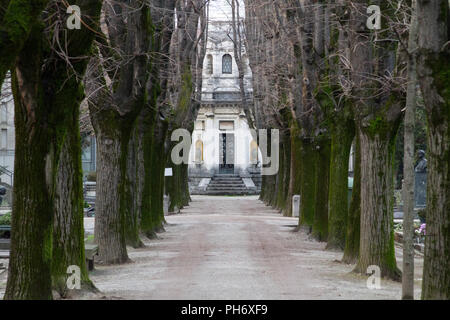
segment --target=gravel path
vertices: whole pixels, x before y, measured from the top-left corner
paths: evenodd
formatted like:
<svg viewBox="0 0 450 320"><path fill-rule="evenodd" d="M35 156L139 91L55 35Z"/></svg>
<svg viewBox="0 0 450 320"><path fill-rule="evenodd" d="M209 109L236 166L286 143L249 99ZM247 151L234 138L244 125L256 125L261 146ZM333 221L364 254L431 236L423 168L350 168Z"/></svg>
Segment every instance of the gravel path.
<svg viewBox="0 0 450 320"><path fill-rule="evenodd" d="M381 280L381 290L369 290L366 285L367 278L350 273L353 266L339 263L343 253L324 251L325 244L313 241L304 232L293 232L297 219L283 217L276 211L267 207L255 197L221 197L193 196L193 203L179 214L165 217L168 223L165 233L161 233L158 240L145 240L146 247L141 249L128 248L132 263L118 266L97 266L90 276L93 281L106 297L129 299L401 299L401 284L386 280ZM416 261L416 296L420 298L420 283L423 261L419 257ZM401 258L399 254L398 263L401 267Z"/></svg>

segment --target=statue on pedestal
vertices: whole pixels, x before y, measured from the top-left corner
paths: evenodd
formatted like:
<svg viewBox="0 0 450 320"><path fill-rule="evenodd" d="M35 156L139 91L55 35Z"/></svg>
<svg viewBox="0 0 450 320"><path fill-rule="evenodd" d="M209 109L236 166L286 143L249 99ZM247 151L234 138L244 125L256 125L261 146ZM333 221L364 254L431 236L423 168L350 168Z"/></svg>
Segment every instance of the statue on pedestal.
<svg viewBox="0 0 450 320"><path fill-rule="evenodd" d="M427 161L425 157L425 152L424 150L420 150L417 152L418 160L415 167L415 172L418 173L426 173L427 169Z"/></svg>

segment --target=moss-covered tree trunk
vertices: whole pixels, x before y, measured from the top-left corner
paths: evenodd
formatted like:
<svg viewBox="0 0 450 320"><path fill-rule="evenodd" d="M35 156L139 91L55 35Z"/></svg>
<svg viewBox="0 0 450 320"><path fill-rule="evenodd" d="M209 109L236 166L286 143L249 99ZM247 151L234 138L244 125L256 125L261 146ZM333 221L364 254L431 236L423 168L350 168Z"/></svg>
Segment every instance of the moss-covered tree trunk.
<svg viewBox="0 0 450 320"><path fill-rule="evenodd" d="M143 169L144 171L142 191L141 213L140 224L140 231L146 236L151 238L154 236L153 229L154 229L152 212L151 209L151 202L152 198L151 194L152 190L152 182L155 178L156 172L152 165L153 143L154 129L156 118L155 113L150 109L147 108L141 113L139 126L142 127L141 136L142 136L143 160Z"/></svg>
<svg viewBox="0 0 450 320"><path fill-rule="evenodd" d="M144 246L139 236L139 229L141 214L141 204L143 177L142 173L143 169L142 159L143 153L140 148L142 147L138 131L138 127L134 126L129 142L126 168L126 182L124 186L123 197L124 197L123 202L129 205L124 207L125 225L125 232L126 244L135 248L138 248Z"/></svg>
<svg viewBox="0 0 450 320"><path fill-rule="evenodd" d="M336 122L331 133L331 152L330 175L329 198L329 212L328 239L327 248L334 249L344 249L345 245L346 232L348 209L348 179L349 159L351 147L354 136L354 125L352 120L342 121Z"/></svg>
<svg viewBox="0 0 450 320"><path fill-rule="evenodd" d="M402 191L403 209L403 254L402 277L402 300L414 300L414 294L414 213L415 201L414 197L415 181L414 159L415 149L415 124L417 97L417 70L416 66L417 40L417 30L418 32L416 1L412 0L411 19L411 26L409 31L408 48L409 55L407 58L407 76L408 80L406 102L405 107L404 132L403 177Z"/></svg>
<svg viewBox="0 0 450 320"><path fill-rule="evenodd" d="M381 276L400 281L401 273L396 264L394 245L393 214L393 161L395 134L395 128L388 129L384 127L378 132L359 130L360 136L361 158L361 208L360 241L360 253L357 265L355 271L365 274L369 266L374 265L378 266L381 270Z"/></svg>
<svg viewBox="0 0 450 320"><path fill-rule="evenodd" d="M53 202L51 196L53 185L52 166L54 162L54 147L48 142L52 140L51 128L46 126L48 111L43 102L43 93L40 75L42 51L42 45L41 28L34 28L19 57L15 73L12 80L15 103L15 130L16 138L13 210L12 219L11 250L5 299L52 299L51 276ZM29 56L29 52L34 52L33 56Z"/></svg>
<svg viewBox="0 0 450 320"><path fill-rule="evenodd" d="M67 72L68 64L64 59L59 59L57 64L48 64L46 75L52 81L45 81L49 92L55 94L48 101L54 111L51 118L56 119L57 126L55 139L59 156L55 158L56 173L54 198L55 206L52 254L52 267L53 287L63 296L67 294L66 280L68 266L75 265L80 267L82 288L88 290L95 290L88 276L85 264L84 247L83 200L81 151L81 142L79 125L80 105L84 97L84 88L81 83L81 79L85 72L89 61L87 57L92 51L92 43L96 34L91 31L97 29L102 2L101 0L78 0L71 3L80 7L83 17L89 17L85 22L90 26L69 34L68 43L68 49L73 69ZM58 9L65 11L66 7L62 5ZM56 72L52 67L56 68Z"/></svg>
<svg viewBox="0 0 450 320"><path fill-rule="evenodd" d="M276 208L281 211L284 209L286 193L285 195L286 176L285 174L287 162L286 162L287 146L283 143L281 143L279 150L279 168L278 172L276 176L276 183L274 196L272 200L272 205ZM285 141L284 136L280 142L283 142Z"/></svg>
<svg viewBox="0 0 450 320"><path fill-rule="evenodd" d="M126 220L124 207L131 204L122 202L127 198L124 194L124 187L126 186L127 172L126 168L129 139L131 134L130 129L124 131L121 125L121 121L114 110L98 110L91 106L90 110L92 122L96 133L97 149L96 209L95 234L95 240L99 247L99 260L106 264L120 264L128 261L126 246L125 226Z"/></svg>
<svg viewBox="0 0 450 320"><path fill-rule="evenodd" d="M174 165L170 158L170 152L168 158L168 167L173 168L173 176L165 178L165 187L166 193L169 197L169 205L168 212L177 212L184 207L188 205L190 201L190 197L188 181L188 165L184 164Z"/></svg>
<svg viewBox="0 0 450 320"><path fill-rule="evenodd" d="M355 271L365 274L369 265L377 265L381 270L381 275L395 280L400 280L401 272L397 267L394 248L393 211L393 156L395 138L402 115L403 101L397 81L385 78L385 74L390 74L396 79L402 79L401 69L395 69L398 46L398 42L391 39L395 37L394 27L391 23L391 19L395 14L397 7L386 1L379 2L383 13L382 20L382 28L371 30L367 28L367 9L372 2L368 0L357 0L350 11L349 27L350 47L350 60L352 65L351 76L353 83L352 95L353 99L352 108L360 136L361 160L361 199L360 254ZM387 39L379 43L375 39ZM375 79L384 79L382 83Z"/></svg>
<svg viewBox="0 0 450 320"><path fill-rule="evenodd" d="M138 117L138 127L141 145L140 150L140 167L142 171L142 187L141 204L140 230L146 237L153 238L155 234L156 225L158 219L154 217L154 211L152 210L154 198L153 191L153 186L164 173L165 156L164 151L164 141L157 137L157 131L161 126L157 119L162 114L166 115L169 112L167 104L168 94L167 90L169 78L166 73L171 65L170 54L171 42L174 30L174 19L173 12L175 5L175 0L163 1L157 0L154 5L164 10L153 10L152 18L155 28L154 35L157 40L153 44L153 50L161 52L154 57L154 64L151 70L152 74L150 87L148 91L148 101ZM159 165L155 167L154 162L159 160L163 164L162 169Z"/></svg>
<svg viewBox="0 0 450 320"><path fill-rule="evenodd" d="M179 212L182 206L181 185L180 187L181 175L181 165L174 165L169 156L168 159L168 167L172 168L173 175L165 178L165 189L166 193L169 197L169 202L168 211L172 213L175 212Z"/></svg>
<svg viewBox="0 0 450 320"><path fill-rule="evenodd" d="M154 238L157 232L163 231L164 215L163 200L164 202L164 175L166 160L166 154L164 145L167 133L167 123L162 121L157 121L153 135L151 158L149 159L145 159L145 161L149 161L148 165L151 167L152 177L149 181L150 211L145 213L145 220L143 215L141 226L141 230L150 238Z"/></svg>
<svg viewBox="0 0 450 320"><path fill-rule="evenodd" d="M154 88L158 86L158 71L164 66L159 64L159 55L165 55L169 50L160 53L162 32L154 32L163 25L163 20L171 14L162 1L152 1L147 3L137 0L130 0L127 4L119 2L112 6L104 6L108 41L122 54L119 56L110 52L101 52L110 59L93 59L93 78L105 85L100 88L93 86L90 104L90 114L98 140L96 218L95 233L99 248L100 259L107 263L121 263L127 261L126 242L136 247L141 245L138 237L139 209L133 205L133 193L138 191L135 178L137 173L136 145L140 143L135 132L138 118L144 108L154 101ZM110 65L111 61L119 65L118 69ZM137 139L136 141L130 143L130 139ZM111 79L110 84L104 77ZM116 14L120 8L122 14ZM100 102L95 103L94 98Z"/></svg>
<svg viewBox="0 0 450 320"><path fill-rule="evenodd" d="M424 268L422 288L422 299L450 299L450 156L450 49L448 41L450 40L450 19L449 4L447 0L426 1L417 0L417 12L419 24L419 47L418 76L427 110L428 134L427 132L428 149L427 208Z"/></svg>
<svg viewBox="0 0 450 320"><path fill-rule="evenodd" d="M351 264L356 263L359 257L360 237L360 221L361 211L360 207L361 197L361 155L359 137L359 133L355 133L354 166L354 170L353 183L352 196L348 213L346 233L344 253L342 260L344 263Z"/></svg>
<svg viewBox="0 0 450 320"><path fill-rule="evenodd" d="M165 178L165 194L169 196L169 201L168 212L177 212L185 206L189 205L190 199L189 187L188 180L188 164L183 164L175 165L172 161L171 155L172 149L175 145L172 141L172 147L168 151L166 156L167 158L167 167L172 169L173 175Z"/></svg>
<svg viewBox="0 0 450 320"><path fill-rule="evenodd" d="M271 202L276 189L275 190L276 180L276 175L272 175L270 176L263 176L263 189L264 191L261 195L261 200L267 205L271 205Z"/></svg>
<svg viewBox="0 0 450 320"><path fill-rule="evenodd" d="M328 210L329 183L330 177L330 163L331 143L330 139L322 138L318 144L318 148L316 158L317 159L315 172L316 176L315 180L315 205L312 235L315 238L320 241L326 241L328 237L328 227L329 223Z"/></svg>
<svg viewBox="0 0 450 320"><path fill-rule="evenodd" d="M315 145L307 140L303 139L301 142L301 199L299 225L311 228L314 222L316 190L316 158Z"/></svg>
<svg viewBox="0 0 450 320"><path fill-rule="evenodd" d="M286 135L281 142L284 145L283 152L281 155L281 158L283 162L283 168L282 172L283 176L283 182L281 186L280 186L282 190L279 196L279 208L284 214L286 210L290 203L288 196L289 191L290 179L291 150L290 139L291 141L289 134Z"/></svg>
<svg viewBox="0 0 450 320"><path fill-rule="evenodd" d="M53 287L61 296L65 296L67 292L66 280L67 276L67 268L72 265L80 266L82 288L89 290L94 288L89 278L85 263L84 246L84 226L82 178L81 155L81 141L79 133L79 108L73 109L73 117L67 134L62 145L56 172L55 211L53 227L52 264Z"/></svg>
<svg viewBox="0 0 450 320"><path fill-rule="evenodd" d="M181 167L181 174L180 176L181 180L180 184L181 184L182 195L181 196L181 203L183 207L188 206L191 201L191 199L189 187L189 182L188 165L186 164L182 164Z"/></svg>
<svg viewBox="0 0 450 320"><path fill-rule="evenodd" d="M41 256L47 262L51 261L50 270L54 288L61 294L66 293L67 266L76 265L80 267L83 288L93 289L86 273L84 258L83 201L81 169L81 144L79 132L79 107L84 95L80 80L85 72L94 35L91 29L96 28L100 13L101 1L78 0L74 3L82 8L84 14L91 18L86 23L91 27L67 35L63 29L60 33L53 33L36 25L19 57L14 84L14 95L17 102L15 116L17 149L15 170L21 171L15 176L27 175L27 170L34 170L31 176L42 175L41 186L30 183L27 179L15 179L15 187L19 190L34 190L32 194L25 194L14 198L14 205L19 212L26 207L26 216L15 214L17 225L29 225L18 232L12 232L19 238L18 242L24 244L30 236L36 239L26 246L16 245L17 255L21 257L19 263L24 265L19 269L14 268L15 261L11 253L11 281L8 285L6 297L15 299L26 298L45 299L51 297L47 291L48 281L51 286L52 281L47 278L47 266L41 274L42 260L27 260L28 252ZM61 57L61 52L56 52L56 48L47 47L47 37L60 38L63 34L66 41L64 48L71 64L69 71L67 60ZM58 12L67 8L56 5L49 8L51 19L58 19ZM43 226L39 219L46 218L47 210L54 214L50 219L50 230ZM43 208L31 205L40 192L46 194L47 198L38 200ZM33 222L27 223L26 219L37 219L39 226ZM43 153L33 153L33 148L41 148ZM45 244L35 237L45 237ZM31 51L35 53L32 60L28 55ZM38 281L41 289L33 288ZM25 154L19 150L25 148ZM37 281L29 277L38 277ZM33 141L38 136L39 142Z"/></svg>
<svg viewBox="0 0 450 320"><path fill-rule="evenodd" d="M259 196L259 200L265 203L265 199L267 183L267 176L264 176L263 174L261 181L261 191Z"/></svg>
<svg viewBox="0 0 450 320"><path fill-rule="evenodd" d="M92 73L88 77L87 85L88 91L92 94L89 103L90 118L96 134L97 149L96 166L97 170L96 189L96 219L94 235L99 248L99 260L106 264L120 264L128 261L126 246L126 228L127 218L125 214L129 214L130 200L128 187L130 182L127 176L128 154L130 141L133 128L133 114L126 117L121 117L114 108L109 93L100 90L96 91L92 82L102 78L96 59L92 59L90 69Z"/></svg>
<svg viewBox="0 0 450 320"><path fill-rule="evenodd" d="M299 138L299 131L297 125L291 125L290 156L290 170L289 187L287 199L288 203L285 212L286 216L292 216L292 199L294 195L300 195L301 177L301 155L300 150L301 144Z"/></svg>

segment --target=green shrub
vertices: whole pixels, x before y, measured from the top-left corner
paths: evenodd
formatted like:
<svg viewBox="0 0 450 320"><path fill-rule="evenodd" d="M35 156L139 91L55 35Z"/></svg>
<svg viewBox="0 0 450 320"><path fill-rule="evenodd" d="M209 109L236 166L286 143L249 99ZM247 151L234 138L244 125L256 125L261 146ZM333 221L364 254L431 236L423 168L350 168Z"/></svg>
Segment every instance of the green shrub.
<svg viewBox="0 0 450 320"><path fill-rule="evenodd" d="M0 225L11 225L11 213L7 213L1 216L0 217Z"/></svg>

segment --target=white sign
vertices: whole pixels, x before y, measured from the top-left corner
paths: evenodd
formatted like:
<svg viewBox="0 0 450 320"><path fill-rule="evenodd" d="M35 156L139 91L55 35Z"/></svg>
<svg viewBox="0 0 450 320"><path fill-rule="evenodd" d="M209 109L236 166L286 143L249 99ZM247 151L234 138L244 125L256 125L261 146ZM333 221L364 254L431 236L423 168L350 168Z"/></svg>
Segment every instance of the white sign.
<svg viewBox="0 0 450 320"><path fill-rule="evenodd" d="M294 195L292 201L292 213L293 217L299 217L300 209L300 195Z"/></svg>
<svg viewBox="0 0 450 320"><path fill-rule="evenodd" d="M166 168L165 171L165 175L166 177L171 176L173 176L173 172L172 168Z"/></svg>

